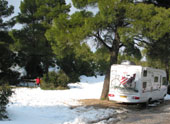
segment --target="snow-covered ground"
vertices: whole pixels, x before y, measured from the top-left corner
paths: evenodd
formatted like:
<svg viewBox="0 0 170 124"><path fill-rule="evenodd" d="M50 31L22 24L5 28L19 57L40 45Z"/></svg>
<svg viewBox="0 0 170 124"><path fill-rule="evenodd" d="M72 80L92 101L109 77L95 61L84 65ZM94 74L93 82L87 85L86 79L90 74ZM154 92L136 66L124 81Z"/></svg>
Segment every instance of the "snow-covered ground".
<svg viewBox="0 0 170 124"><path fill-rule="evenodd" d="M103 83L104 77L98 76L97 78L93 77L88 77L82 76L81 78L81 82L73 84L69 84L70 89L68 90L57 90L59 91L51 90L42 90L39 88L18 88L14 89L15 93L10 99L10 103L8 104L7 109L9 116L10 120L0 121L0 124L88 124L92 122L98 122L95 124L105 124L106 122L105 118L114 117L107 120L107 122L116 120L115 116L114 115L122 111L118 110L110 109L101 109L92 107L80 106L82 107L77 107L73 109L72 108L71 106L78 106L82 104L77 101L80 99L99 99L101 94ZM170 97L168 94L165 99L170 101Z"/></svg>
<svg viewBox="0 0 170 124"><path fill-rule="evenodd" d="M68 90L60 90L56 91L48 90L42 90L39 88L18 88L14 89L15 93L10 99L10 103L7 108L10 120L0 121L0 124L87 124L91 122L96 122L99 124L103 124L105 123L104 118L107 118L117 113L118 112L117 110L109 109L97 109L93 107L78 107L74 109L70 109L72 105L78 105L82 104L77 101L80 99L99 99L101 94L103 83L104 77L96 77L98 78L92 77L88 78L84 76L81 77L81 82L74 84L69 84L70 89ZM114 118L109 119L112 121ZM102 120L99 123L98 120Z"/></svg>

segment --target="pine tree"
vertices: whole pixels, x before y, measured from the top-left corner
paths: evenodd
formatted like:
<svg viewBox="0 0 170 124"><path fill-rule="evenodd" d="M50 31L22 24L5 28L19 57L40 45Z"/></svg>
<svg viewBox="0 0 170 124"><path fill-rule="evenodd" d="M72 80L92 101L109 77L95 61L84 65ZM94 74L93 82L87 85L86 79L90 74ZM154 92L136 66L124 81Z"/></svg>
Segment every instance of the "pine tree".
<svg viewBox="0 0 170 124"><path fill-rule="evenodd" d="M48 68L51 66L54 66L55 62L55 57L51 48L50 42L46 39L45 34L46 31L52 23L53 18L58 16L60 13L64 13L70 10L69 9L69 8L63 0L43 0L45 1L39 0L23 0L22 2L21 0L20 11L21 11L17 17L16 18L17 22L21 24L23 24L23 28L19 30L14 30L11 34L14 40L15 40L15 45L12 47L17 51L18 51L19 60L19 64L21 67L25 67L27 74L27 78L34 78L38 76L42 76L43 74L48 72Z"/></svg>
<svg viewBox="0 0 170 124"><path fill-rule="evenodd" d="M165 7L166 9L170 8L170 4L169 0L142 0L146 3L153 4L159 7Z"/></svg>
<svg viewBox="0 0 170 124"><path fill-rule="evenodd" d="M133 54L136 57L140 59L141 55L138 46L144 46L150 45L151 41L148 39L157 39L163 36L170 29L164 27L168 27L169 23L169 15L167 10L163 8L158 8L151 4L135 3L131 0L99 0L97 1L93 0L89 0L83 1L73 0L73 5L78 8L81 9L88 6L97 6L99 10L97 14L90 19L86 19L85 27L86 33L86 37L93 37L98 44L105 47L109 51L110 57L110 65L107 73L105 79L102 92L101 99L105 99L107 97L109 89L110 71L110 66L118 62L118 56L121 48L124 48L124 51L129 55Z"/></svg>
<svg viewBox="0 0 170 124"><path fill-rule="evenodd" d="M10 16L13 12L14 7L12 6L8 6L8 2L5 0L0 0L0 120L7 118L6 107L7 103L8 105L9 100L8 99L10 95L11 97L12 92L10 88L6 86L7 83L14 84L15 82L15 80L13 80L18 78L18 73L15 72L11 70L11 68L15 63L15 54L10 50L10 46L13 42L13 41L8 34L8 30L14 23L12 18L10 21L4 21L6 20L5 18Z"/></svg>
<svg viewBox="0 0 170 124"><path fill-rule="evenodd" d="M52 47L57 59L57 64L70 78L70 82L74 82L78 81L81 75L85 75L89 76L94 75L95 68L94 57L94 56L87 44L83 41L84 35L83 30L81 30L81 26L83 26L84 22L84 16L88 17L91 16L91 13L81 12L76 12L76 13L70 16L69 14L62 14L57 18L55 18L52 27L47 31L46 36L47 37L49 41L55 41L53 42L52 43Z"/></svg>
<svg viewBox="0 0 170 124"><path fill-rule="evenodd" d="M106 1L101 0L97 1L93 0L82 1L74 0L73 3L77 8L81 9L89 5L92 6L97 6L99 10L99 12L95 15L89 19L86 19L85 28L86 32L85 32L87 37L93 37L97 42L99 47L104 46L108 51L110 56L109 63L103 87L102 96L101 94L101 99L105 99L107 96L109 89L110 71L110 67L112 64L116 64L118 62L118 58L119 50L123 47L128 51L132 53L132 50L139 54L140 56L140 52L138 49L134 44L135 44L133 38L126 36L127 32L126 30L130 25L127 14L130 5L131 6L133 7L132 1L124 0L123 1L117 0L104 0Z"/></svg>
<svg viewBox="0 0 170 124"><path fill-rule="evenodd" d="M8 21L5 18L10 16L13 12L14 7L12 6L8 6L8 2L5 0L0 0L0 85L4 84L5 83L15 83L14 78L17 78L18 74L17 72L13 72L11 69L11 68L15 63L15 53L10 50L10 46L13 42L13 41L8 34L9 29L13 26L14 22L13 19L12 19Z"/></svg>
<svg viewBox="0 0 170 124"><path fill-rule="evenodd" d="M164 20L165 27L158 31L160 32L164 32L160 37L156 39L150 38L151 44L147 47L148 51L147 56L148 54L148 59L159 61L162 63L163 63L165 69L167 74L167 79L169 82L169 72L170 68L169 63L170 57L168 53L169 53L169 49L170 45L169 47L170 35L170 31L167 31L168 28L166 26L168 26L170 24L168 20L170 18L168 17L169 13L168 10L170 7L170 2L167 0L144 0L145 3L154 4L156 6L166 8L167 10L162 11L163 14L164 12L164 16L162 17L162 21L164 17L166 17L165 22ZM156 22L160 24L162 24L160 22Z"/></svg>

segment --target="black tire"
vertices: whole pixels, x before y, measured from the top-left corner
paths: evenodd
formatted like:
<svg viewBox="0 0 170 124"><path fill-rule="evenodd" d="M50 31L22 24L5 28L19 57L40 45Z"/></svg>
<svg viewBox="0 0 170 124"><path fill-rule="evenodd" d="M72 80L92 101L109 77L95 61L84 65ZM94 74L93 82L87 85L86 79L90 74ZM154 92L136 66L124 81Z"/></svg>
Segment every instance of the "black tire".
<svg viewBox="0 0 170 124"><path fill-rule="evenodd" d="M149 107L150 102L151 104L152 98L149 98L147 102L145 103L146 107Z"/></svg>
<svg viewBox="0 0 170 124"><path fill-rule="evenodd" d="M160 99L160 103L164 103L165 101L165 99L166 93L162 99Z"/></svg>
<svg viewBox="0 0 170 124"><path fill-rule="evenodd" d="M164 97L163 99L160 99L160 103L163 104L165 101Z"/></svg>
<svg viewBox="0 0 170 124"><path fill-rule="evenodd" d="M141 103L139 104L139 108L147 108L151 102L152 100L150 97L147 102Z"/></svg>

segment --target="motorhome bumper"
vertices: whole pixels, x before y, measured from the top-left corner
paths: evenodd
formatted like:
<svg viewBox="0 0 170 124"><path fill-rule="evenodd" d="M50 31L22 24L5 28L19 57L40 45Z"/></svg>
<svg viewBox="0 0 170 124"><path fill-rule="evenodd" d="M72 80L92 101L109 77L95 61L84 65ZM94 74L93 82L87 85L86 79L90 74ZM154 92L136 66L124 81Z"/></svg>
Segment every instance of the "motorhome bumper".
<svg viewBox="0 0 170 124"><path fill-rule="evenodd" d="M118 95L112 94L108 94L109 100L120 102L131 103L138 103L143 101L139 96L129 95L131 96L123 95Z"/></svg>

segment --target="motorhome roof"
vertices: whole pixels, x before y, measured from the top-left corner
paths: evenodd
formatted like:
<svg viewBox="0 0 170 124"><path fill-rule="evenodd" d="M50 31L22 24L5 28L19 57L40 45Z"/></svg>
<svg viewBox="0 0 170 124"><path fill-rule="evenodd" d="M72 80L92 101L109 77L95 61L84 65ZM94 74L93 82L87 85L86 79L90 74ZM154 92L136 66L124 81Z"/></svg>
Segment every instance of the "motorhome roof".
<svg viewBox="0 0 170 124"><path fill-rule="evenodd" d="M136 65L134 62L126 60L124 60L120 63L123 65Z"/></svg>
<svg viewBox="0 0 170 124"><path fill-rule="evenodd" d="M142 67L144 69L153 69L163 71L165 70L157 68L150 67L146 67L139 65L135 65L123 64L114 64L111 66L131 66Z"/></svg>

